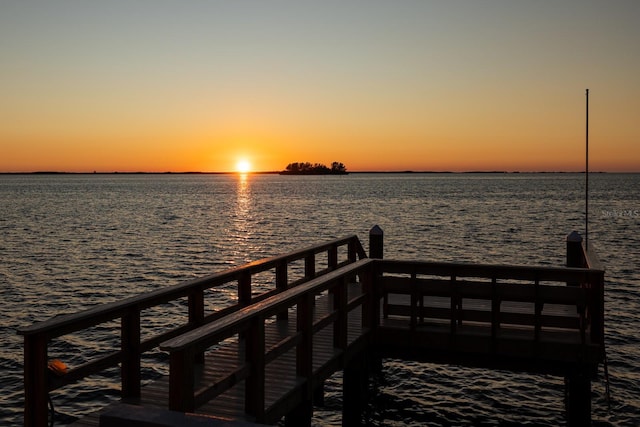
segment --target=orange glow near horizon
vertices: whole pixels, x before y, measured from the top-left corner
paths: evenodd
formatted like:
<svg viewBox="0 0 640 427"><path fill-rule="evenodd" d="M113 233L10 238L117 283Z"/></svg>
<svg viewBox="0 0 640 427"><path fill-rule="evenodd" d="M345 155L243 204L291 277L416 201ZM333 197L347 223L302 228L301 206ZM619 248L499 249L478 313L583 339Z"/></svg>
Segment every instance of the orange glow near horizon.
<svg viewBox="0 0 640 427"><path fill-rule="evenodd" d="M119 150L101 150L81 145L74 147L70 145L41 153L32 152L23 146L9 147L0 159L0 172L27 172L46 171L69 172L270 172L284 170L289 163L300 162L322 163L329 166L333 161L343 162L349 171L355 172L370 171L519 171L524 172L547 171L584 171L584 142L575 140L563 147L558 143L537 144L532 142L521 146L486 142L477 145L446 141L441 143L414 145L408 143L376 142L363 138L341 144L345 149L329 144L317 144L318 150L310 149L311 144L301 147L296 143L281 143L268 150L259 144L243 146L243 152L251 152L252 160L240 160L231 147L219 150L208 148L181 151L178 145L164 152L151 149L147 153L145 145ZM627 147L623 153L612 151L600 141L593 139L590 148L590 170L595 171L624 172L640 172L640 154L637 147Z"/></svg>
<svg viewBox="0 0 640 427"><path fill-rule="evenodd" d="M42 2L36 14L28 2L15 2L0 15L0 33L4 66L0 70L0 172L203 172L280 172L291 162L343 163L349 171L584 171L585 89L590 88L590 170L640 173L640 126L636 125L640 109L640 55L634 55L640 35L635 2L622 2L611 8L605 1L549 8L536 2L516 2L508 8L498 4L439 2L376 3L364 8L340 8L324 2L301 2L295 6L256 1L249 15L243 2L198 2L187 9L173 2L155 10L151 20L145 7L82 1L82 6ZM251 166L237 165L243 157ZM104 18L108 6L109 26Z"/></svg>

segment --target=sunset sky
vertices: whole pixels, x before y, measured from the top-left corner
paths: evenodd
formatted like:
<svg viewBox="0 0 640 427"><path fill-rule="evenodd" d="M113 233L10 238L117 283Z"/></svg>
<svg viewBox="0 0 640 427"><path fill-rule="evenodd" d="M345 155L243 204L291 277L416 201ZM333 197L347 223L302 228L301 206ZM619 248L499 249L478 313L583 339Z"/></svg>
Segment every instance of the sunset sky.
<svg viewBox="0 0 640 427"><path fill-rule="evenodd" d="M584 167L585 116L585 89L590 88L590 169L606 171L640 171L640 1L636 0L507 0L431 1L427 0L307 1L166 1L0 0L0 172L45 171L232 171L243 158L254 171L282 170L289 162L343 162L350 171L453 170L583 171Z"/></svg>

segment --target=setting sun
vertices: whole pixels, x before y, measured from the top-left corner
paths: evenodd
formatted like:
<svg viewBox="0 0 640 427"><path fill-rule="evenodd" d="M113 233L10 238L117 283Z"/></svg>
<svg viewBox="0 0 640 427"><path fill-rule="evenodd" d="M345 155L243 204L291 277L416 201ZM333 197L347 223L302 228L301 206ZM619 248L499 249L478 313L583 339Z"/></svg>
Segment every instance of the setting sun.
<svg viewBox="0 0 640 427"><path fill-rule="evenodd" d="M247 173L251 171L251 166L250 162L244 159L237 162L236 167L236 171L240 173Z"/></svg>

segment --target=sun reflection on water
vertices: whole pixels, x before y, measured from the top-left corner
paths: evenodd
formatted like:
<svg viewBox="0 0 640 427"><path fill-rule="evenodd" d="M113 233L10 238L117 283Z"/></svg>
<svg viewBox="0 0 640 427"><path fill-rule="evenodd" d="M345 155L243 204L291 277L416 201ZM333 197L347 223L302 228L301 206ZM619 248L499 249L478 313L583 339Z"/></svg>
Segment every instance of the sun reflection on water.
<svg viewBox="0 0 640 427"><path fill-rule="evenodd" d="M236 189L236 198L235 211L233 217L233 222L234 228L232 235L235 242L235 247L234 252L235 258L242 262L247 262L251 259L249 242L253 233L252 201L250 180L248 174L243 173L238 175L238 179Z"/></svg>

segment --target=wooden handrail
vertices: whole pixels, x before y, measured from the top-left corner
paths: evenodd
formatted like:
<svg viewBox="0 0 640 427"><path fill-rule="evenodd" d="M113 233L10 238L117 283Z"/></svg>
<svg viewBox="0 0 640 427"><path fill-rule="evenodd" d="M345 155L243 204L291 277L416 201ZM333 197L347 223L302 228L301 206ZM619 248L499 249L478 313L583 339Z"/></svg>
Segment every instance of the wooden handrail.
<svg viewBox="0 0 640 427"><path fill-rule="evenodd" d="M533 281L537 278L541 281L563 282L570 281L588 282L603 271L597 269L536 266L458 263L442 262L402 261L385 259L381 264L382 272L406 274L412 273L419 274L437 275L448 277L455 273L462 277L491 278Z"/></svg>
<svg viewBox="0 0 640 427"><path fill-rule="evenodd" d="M359 305L365 304L366 298L355 298L348 303L347 298L347 280L359 274L369 280L374 276L370 273L376 260L372 259L364 259L345 266L293 288L241 309L218 320L195 329L161 344L160 349L170 353L170 375L169 408L178 411L192 411L207 398L221 393L235 385L242 380L246 380L246 397L245 410L260 419L265 414L264 399L264 365L267 357L271 360L294 346L298 349L297 368L298 375L307 378L310 384L312 352L310 348L312 335L321 325L325 326L327 321L334 322L334 346L339 349L344 349L346 345L346 318L348 311ZM194 355L204 352L208 348L242 331L247 347L247 362L248 370L240 368L247 376L235 375L196 393L194 381L195 364ZM264 320L293 306L298 306L297 314L298 333L287 339L265 353ZM313 322L313 296L328 290L334 295L334 315ZM363 283L363 289L371 289L370 284Z"/></svg>
<svg viewBox="0 0 640 427"><path fill-rule="evenodd" d="M274 294L296 286L367 256L356 234L351 235L278 256L267 258L205 277L183 282L175 285L88 309L78 313L62 315L18 329L17 333L24 337L25 426L47 426L47 392L77 381L108 368L121 364L122 397L136 397L140 395L140 357L142 353L155 347L161 342L183 333L187 330L212 321L251 303L262 300ZM120 350L107 355L95 358L80 366L73 367L67 375L58 378L50 377L47 372L48 347L50 340L117 319L121 320ZM140 340L140 313L147 309L177 300L188 297L188 323L143 341ZM236 282L238 286L238 303L205 316L205 290ZM251 288L251 276L275 269L273 290L254 295ZM305 274L301 279L290 281L287 273L289 266L300 260L305 260ZM316 271L317 254L326 253L326 267ZM347 251L338 256L338 248L345 246Z"/></svg>

